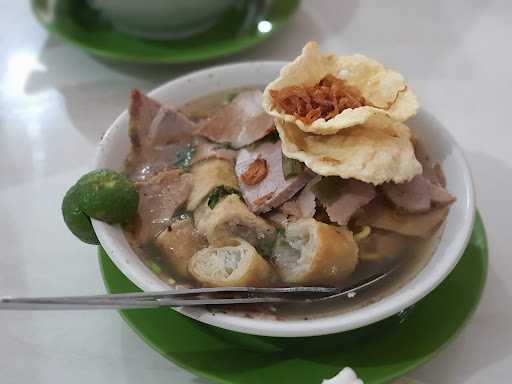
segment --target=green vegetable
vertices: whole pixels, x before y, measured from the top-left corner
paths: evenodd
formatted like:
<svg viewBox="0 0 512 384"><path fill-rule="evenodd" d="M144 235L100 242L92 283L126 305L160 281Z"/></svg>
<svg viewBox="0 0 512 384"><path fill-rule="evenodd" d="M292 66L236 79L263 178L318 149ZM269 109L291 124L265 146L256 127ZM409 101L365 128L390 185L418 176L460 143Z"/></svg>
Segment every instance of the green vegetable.
<svg viewBox="0 0 512 384"><path fill-rule="evenodd" d="M215 143L217 144L217 148L216 149L222 148L225 149L229 149L233 150L234 149L231 144L232 143L226 142L222 142L220 143Z"/></svg>
<svg viewBox="0 0 512 384"><path fill-rule="evenodd" d="M304 164L298 160L289 158L282 154L282 168L285 180L286 179L288 179L292 177L300 175L304 170Z"/></svg>
<svg viewBox="0 0 512 384"><path fill-rule="evenodd" d="M329 176L327 177L323 177L320 181L313 185L312 190L319 199L324 202L328 203L332 202L338 198L343 187L343 181L340 177L334 176Z"/></svg>
<svg viewBox="0 0 512 384"><path fill-rule="evenodd" d="M70 188L63 199L62 210L64 221L72 233L86 243L99 244L90 220L91 217L111 224L118 223L126 223L133 219L137 212L139 197L138 193L133 184L124 176L112 170L101 169L90 172L80 178L77 183Z"/></svg>
<svg viewBox="0 0 512 384"><path fill-rule="evenodd" d="M272 242L267 242L258 246L255 246L256 251L261 255L265 257L270 257L272 256L275 243L275 241L270 241Z"/></svg>
<svg viewBox="0 0 512 384"><path fill-rule="evenodd" d="M150 261L148 264L149 268L154 272L158 274L162 272L162 268L157 264L153 261Z"/></svg>
<svg viewBox="0 0 512 384"><path fill-rule="evenodd" d="M176 156L176 160L174 164L175 165L180 168L185 170L189 167L191 163L197 149L197 147L196 146L192 144L188 144L184 149L178 152Z"/></svg>
<svg viewBox="0 0 512 384"><path fill-rule="evenodd" d="M221 185L223 186L218 186L213 189L209 194L207 198L207 203L209 208L214 209L217 204L225 197L231 194L236 194L240 196L241 195L240 191L234 188L225 186Z"/></svg>
<svg viewBox="0 0 512 384"><path fill-rule="evenodd" d="M274 143L275 143L280 140L279 134L278 134L277 130L275 130L273 131L261 139L259 140L262 141L268 141Z"/></svg>
<svg viewBox="0 0 512 384"><path fill-rule="evenodd" d="M239 94L237 93L229 93L224 97L223 104L226 105L232 102L234 98Z"/></svg>
<svg viewBox="0 0 512 384"><path fill-rule="evenodd" d="M250 151L251 151L255 150L260 143L261 142L257 141L244 147L246 149Z"/></svg>
<svg viewBox="0 0 512 384"><path fill-rule="evenodd" d="M279 225L276 229L276 233L277 237L284 237L286 232L285 228L283 226Z"/></svg>

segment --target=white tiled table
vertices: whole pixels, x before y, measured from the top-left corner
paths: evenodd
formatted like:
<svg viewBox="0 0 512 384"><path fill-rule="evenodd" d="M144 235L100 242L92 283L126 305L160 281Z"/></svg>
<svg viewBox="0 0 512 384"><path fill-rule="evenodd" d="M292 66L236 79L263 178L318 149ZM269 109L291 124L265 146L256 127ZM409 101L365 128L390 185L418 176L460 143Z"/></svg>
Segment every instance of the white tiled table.
<svg viewBox="0 0 512 384"><path fill-rule="evenodd" d="M294 57L308 39L317 39L325 49L346 52L362 52L404 72L420 98L423 106L445 123L464 148L474 172L479 206L486 224L490 243L490 266L487 286L480 307L464 331L434 359L410 375L427 382L461 384L508 383L512 364L512 273L510 192L512 188L512 79L512 3L508 1L455 0L449 1L386 1L325 0L306 1L283 32L256 48L228 59L232 61L263 59L288 59ZM30 14L28 1L4 1L0 18L0 233L0 294L35 295L83 294L103 291L95 249L78 242L66 229L59 214L62 194L89 166L98 139L116 116L126 107L129 89L135 86L145 90L200 66L156 67L111 63L96 59L58 39L48 36ZM115 312L94 312L0 313L0 384L26 383L204 383L160 357L131 332Z"/></svg>

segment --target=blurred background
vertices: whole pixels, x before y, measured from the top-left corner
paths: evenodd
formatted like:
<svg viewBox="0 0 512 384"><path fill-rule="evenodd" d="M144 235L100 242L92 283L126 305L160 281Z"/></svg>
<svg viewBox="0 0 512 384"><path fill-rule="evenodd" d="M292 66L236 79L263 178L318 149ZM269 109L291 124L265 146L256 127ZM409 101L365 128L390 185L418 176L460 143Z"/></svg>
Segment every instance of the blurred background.
<svg viewBox="0 0 512 384"><path fill-rule="evenodd" d="M512 187L512 131L509 126L512 55L508 47L512 32L510 1L442 0L424 1L332 0L288 2L269 16L266 3L239 5L213 34L175 43L164 40L153 41L150 48L141 48L137 38L115 37L93 7L69 0L63 12L49 12L59 1L6 2L0 17L0 203L0 239L4 248L0 256L0 290L1 294L34 295L84 294L104 291L94 248L78 242L65 228L59 209L65 189L90 167L98 141L115 118L126 108L130 89L137 87L145 92L186 72L230 62L261 60L288 60L297 56L306 41L317 40L324 51L366 54L403 73L419 97L423 108L436 116L452 133L464 149L473 170L479 205L490 242L490 265L487 285L480 307L464 331L434 359L411 375L429 383L506 383L512 362L512 311L510 307L512 262L508 245L510 209L507 198ZM131 332L115 312L61 313L0 313L0 369L3 383L98 382L121 383L205 383L160 357ZM142 63L133 61L163 61L168 63Z"/></svg>

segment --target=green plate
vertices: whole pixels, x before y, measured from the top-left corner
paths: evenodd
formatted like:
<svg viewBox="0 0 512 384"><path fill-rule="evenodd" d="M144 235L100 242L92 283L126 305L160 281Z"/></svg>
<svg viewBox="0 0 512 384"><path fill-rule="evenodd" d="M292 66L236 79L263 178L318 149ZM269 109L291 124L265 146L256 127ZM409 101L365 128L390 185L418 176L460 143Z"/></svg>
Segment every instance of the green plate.
<svg viewBox="0 0 512 384"><path fill-rule="evenodd" d="M486 237L481 217L477 216L470 243L457 266L441 285L414 306L386 320L357 330L333 335L305 338L275 338L246 335L209 326L188 318L170 309L123 310L120 314L136 333L158 352L171 361L197 375L208 379L215 383L267 384L288 382L298 384L321 383L322 379L334 376L339 370L346 366L352 367L366 384L386 383L427 361L460 330L477 306L485 283L488 262ZM107 290L112 293L132 292L138 290L114 265L100 248L100 263Z"/></svg>
<svg viewBox="0 0 512 384"><path fill-rule="evenodd" d="M179 63L199 61L232 54L262 41L280 29L298 7L300 0L286 0L272 1L266 8L261 1L249 0L241 1L238 6L225 13L211 29L195 37L173 41L161 41L137 38L115 30L109 21L102 17L100 13L88 6L86 0L32 0L32 8L39 22L50 32L96 55L112 59L135 62L160 63ZM264 33L259 31L257 27L261 20L269 21L272 26L271 31Z"/></svg>

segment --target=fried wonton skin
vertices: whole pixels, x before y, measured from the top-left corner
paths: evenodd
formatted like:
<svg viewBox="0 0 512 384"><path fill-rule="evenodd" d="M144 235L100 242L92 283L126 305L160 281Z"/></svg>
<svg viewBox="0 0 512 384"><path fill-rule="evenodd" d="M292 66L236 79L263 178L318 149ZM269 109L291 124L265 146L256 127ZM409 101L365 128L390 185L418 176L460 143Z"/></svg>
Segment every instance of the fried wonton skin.
<svg viewBox="0 0 512 384"><path fill-rule="evenodd" d="M345 179L352 178L376 185L386 182L402 183L410 180L416 175L421 174L423 168L416 158L411 140L411 133L409 128L404 124L392 119L384 113L376 113L364 123L342 130L335 134L329 135L319 135L303 132L297 125L280 120L276 120L276 126L282 141L282 150L286 156L303 162L316 173L323 176L338 176Z"/></svg>

